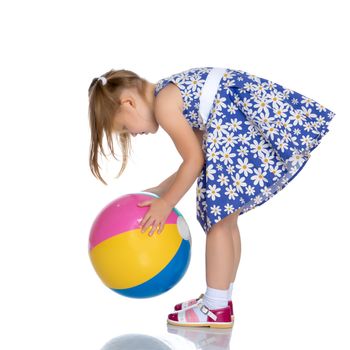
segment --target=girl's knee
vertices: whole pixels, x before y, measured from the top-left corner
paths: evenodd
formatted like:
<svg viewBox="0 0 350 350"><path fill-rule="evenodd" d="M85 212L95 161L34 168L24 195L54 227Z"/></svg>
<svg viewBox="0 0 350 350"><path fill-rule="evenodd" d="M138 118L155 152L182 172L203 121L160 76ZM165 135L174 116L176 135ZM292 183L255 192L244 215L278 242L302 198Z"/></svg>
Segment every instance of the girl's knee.
<svg viewBox="0 0 350 350"><path fill-rule="evenodd" d="M241 209L237 210L239 211L235 211L235 212L230 214L223 219L221 220L223 225L228 228L233 229L237 227L238 225L238 219Z"/></svg>
<svg viewBox="0 0 350 350"><path fill-rule="evenodd" d="M212 225L209 231L208 230L208 234L226 234L224 233L230 234L231 230L231 226L229 225L227 221L223 221L227 218L225 218Z"/></svg>

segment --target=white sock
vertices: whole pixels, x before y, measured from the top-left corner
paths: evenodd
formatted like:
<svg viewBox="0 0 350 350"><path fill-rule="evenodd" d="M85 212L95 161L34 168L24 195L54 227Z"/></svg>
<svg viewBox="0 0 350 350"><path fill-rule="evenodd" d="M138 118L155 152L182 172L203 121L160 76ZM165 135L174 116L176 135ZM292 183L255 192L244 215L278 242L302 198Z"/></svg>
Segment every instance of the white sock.
<svg viewBox="0 0 350 350"><path fill-rule="evenodd" d="M207 286L207 290L203 298L203 304L204 304L210 309L217 309L222 308L228 306L228 301L227 297L229 289L227 290L221 290L208 287ZM200 311L198 306L197 305L194 309L195 312L199 318L201 322L203 322L207 320L207 315L204 314Z"/></svg>
<svg viewBox="0 0 350 350"><path fill-rule="evenodd" d="M228 290L228 300L231 300L232 298L233 283L232 281L230 284L230 286Z"/></svg>
<svg viewBox="0 0 350 350"><path fill-rule="evenodd" d="M207 286L207 289L205 295L204 293L203 302L209 309L216 309L224 307L226 307L228 303L228 297L227 299L228 291L229 290L223 290L211 288Z"/></svg>

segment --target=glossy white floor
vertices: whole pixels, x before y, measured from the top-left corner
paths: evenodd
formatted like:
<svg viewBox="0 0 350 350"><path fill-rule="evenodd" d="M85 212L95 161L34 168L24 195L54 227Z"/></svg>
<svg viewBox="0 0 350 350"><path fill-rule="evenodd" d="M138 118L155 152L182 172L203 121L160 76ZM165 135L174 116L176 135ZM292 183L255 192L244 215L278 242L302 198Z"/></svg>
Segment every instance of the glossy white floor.
<svg viewBox="0 0 350 350"><path fill-rule="evenodd" d="M342 1L295 1L287 6L275 0L246 2L222 1L216 11L200 2L177 1L171 8L158 1L112 2L47 2L34 0L1 4L2 62L0 66L1 126L1 179L0 183L1 217L0 223L1 249L0 348L9 350L28 349L42 350L81 349L87 350L146 349L282 349L349 349L350 309L348 198L350 194L348 183L348 78L348 54L344 51L348 29ZM119 170L120 164L106 166L110 182L108 187L101 184L91 174L88 165L90 134L87 116L87 89L92 79L110 69L131 69L153 82L180 70L197 66L230 66L271 78L322 102L337 113L329 132L302 171L286 188L267 203L240 217L242 256L233 292L233 302L236 319L233 330L220 330L168 327L165 320L175 304L203 293L206 287L204 259L205 237L195 217L195 184L177 205L189 224L193 241L191 263L183 279L168 292L151 299L130 299L115 293L104 286L93 270L88 253L88 238L91 225L100 209L118 196L155 186L178 168L182 162L168 135L162 129L155 135L139 136L134 139L134 152L126 171L119 180L111 181L111 174Z"/></svg>

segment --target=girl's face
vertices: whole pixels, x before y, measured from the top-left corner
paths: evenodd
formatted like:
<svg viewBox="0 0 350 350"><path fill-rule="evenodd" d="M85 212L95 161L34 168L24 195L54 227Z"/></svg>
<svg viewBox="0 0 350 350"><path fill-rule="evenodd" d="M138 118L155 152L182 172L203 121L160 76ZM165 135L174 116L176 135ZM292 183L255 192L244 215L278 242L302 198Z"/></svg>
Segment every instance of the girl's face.
<svg viewBox="0 0 350 350"><path fill-rule="evenodd" d="M156 133L159 127L159 125L154 117L153 106L154 99L153 98L152 92L147 95L147 102L143 100L141 96L138 93L136 89L127 89L122 92L120 99L121 101L121 105L114 117L114 128L116 132L126 131L135 137L136 135L141 134Z"/></svg>

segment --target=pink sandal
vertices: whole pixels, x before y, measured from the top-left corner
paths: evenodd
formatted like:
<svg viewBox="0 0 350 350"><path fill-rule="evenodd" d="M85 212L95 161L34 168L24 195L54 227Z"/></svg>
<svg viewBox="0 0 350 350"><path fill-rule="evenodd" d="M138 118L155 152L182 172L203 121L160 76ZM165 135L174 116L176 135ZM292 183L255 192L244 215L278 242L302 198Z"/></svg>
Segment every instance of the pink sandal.
<svg viewBox="0 0 350 350"><path fill-rule="evenodd" d="M196 299L191 299L189 300L175 305L174 309L175 311L179 311L189 307L195 304L199 301L202 301L204 296L204 294L202 294ZM231 320L234 321L234 315L232 299L228 301L228 305L230 308Z"/></svg>
<svg viewBox="0 0 350 350"><path fill-rule="evenodd" d="M203 299L204 295L205 294L201 294L197 299L191 299L189 300L175 305L174 309L175 311L179 311L197 303L198 301Z"/></svg>
<svg viewBox="0 0 350 350"><path fill-rule="evenodd" d="M184 309L178 311L174 313L169 314L167 319L167 323L173 325L177 326L194 327L200 327L223 328L233 328L233 322L231 318L231 311L229 306L223 307L225 308L213 309L211 310L204 305L201 299L194 304ZM201 322L193 309L194 307L199 307L200 311L207 316L206 321Z"/></svg>

